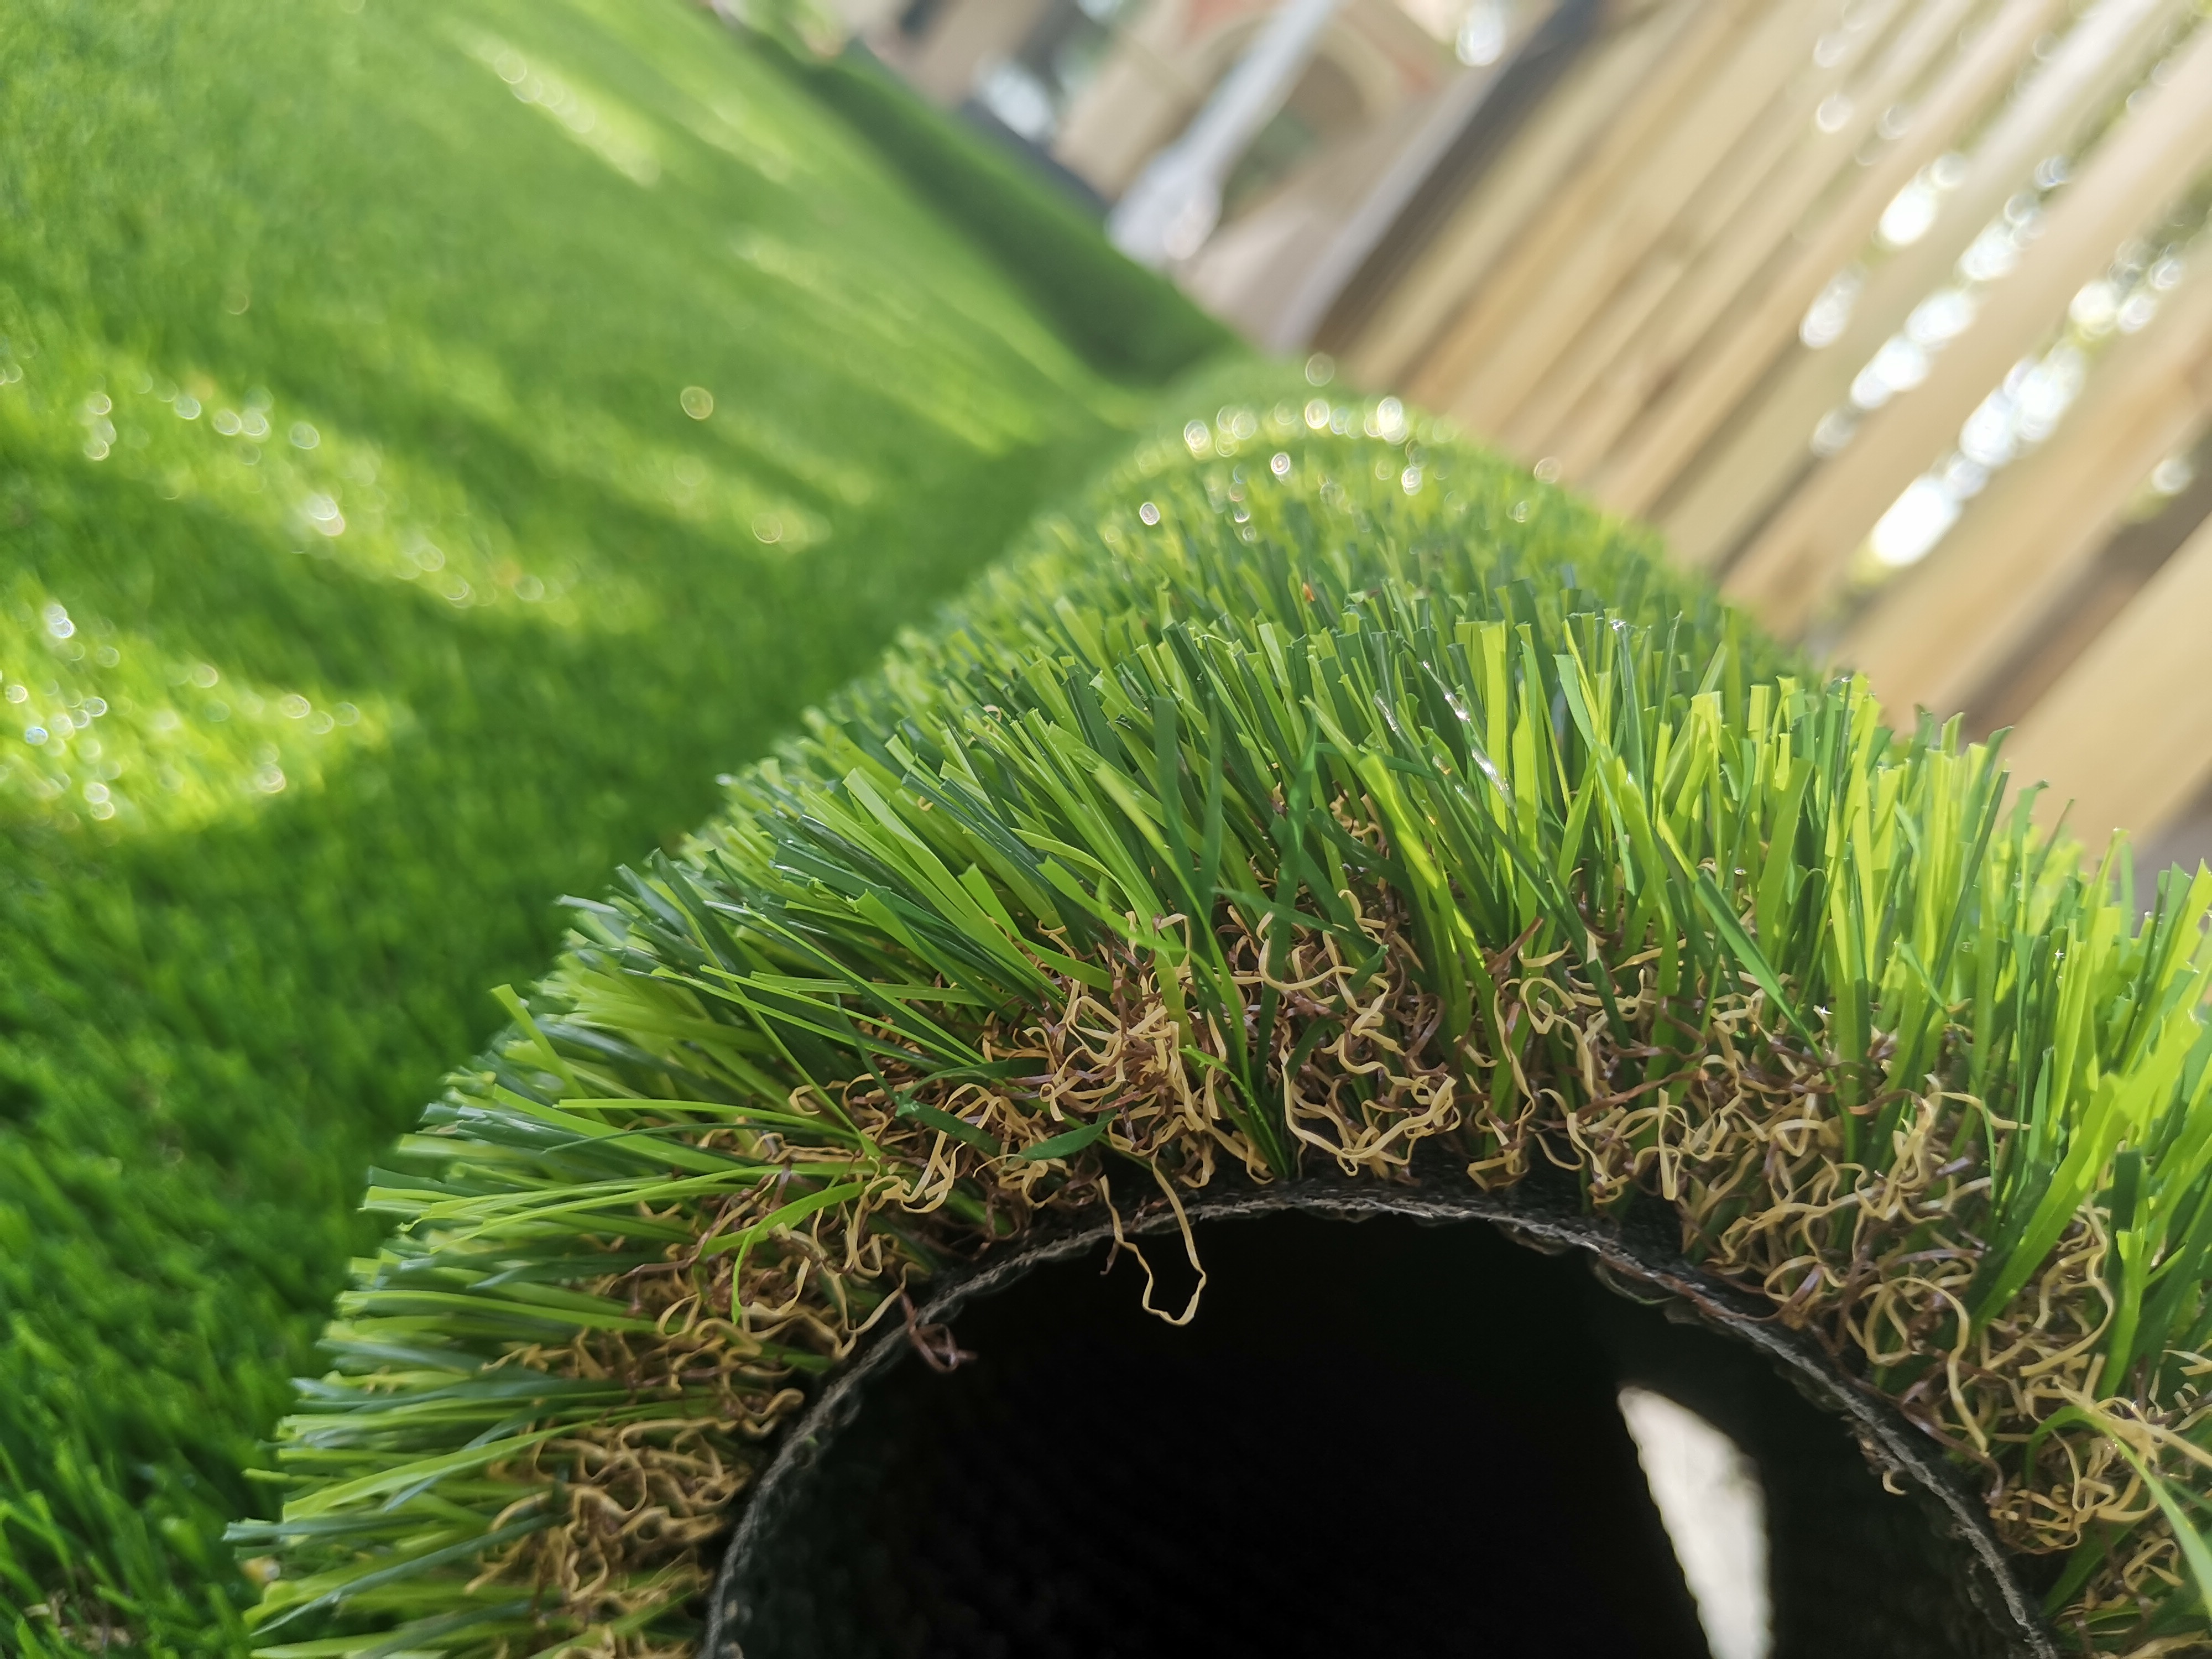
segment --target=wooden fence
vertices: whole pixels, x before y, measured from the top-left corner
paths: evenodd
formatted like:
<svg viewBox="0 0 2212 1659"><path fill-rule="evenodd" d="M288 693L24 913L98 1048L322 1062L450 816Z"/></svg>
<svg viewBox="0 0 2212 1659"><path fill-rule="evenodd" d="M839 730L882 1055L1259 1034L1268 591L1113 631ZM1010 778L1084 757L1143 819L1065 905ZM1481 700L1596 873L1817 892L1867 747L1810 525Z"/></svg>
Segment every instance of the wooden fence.
<svg viewBox="0 0 2212 1659"><path fill-rule="evenodd" d="M1773 628L1867 675L1891 709L1963 710L1973 727L2009 725L2015 770L2047 780L2093 848L2118 824L2194 857L2191 825L2212 817L2212 489L2199 466L2212 408L2212 22L2189 0L1660 0L1616 10L1379 302L1322 333L1356 383L1396 388L1621 511L1645 517Z"/></svg>

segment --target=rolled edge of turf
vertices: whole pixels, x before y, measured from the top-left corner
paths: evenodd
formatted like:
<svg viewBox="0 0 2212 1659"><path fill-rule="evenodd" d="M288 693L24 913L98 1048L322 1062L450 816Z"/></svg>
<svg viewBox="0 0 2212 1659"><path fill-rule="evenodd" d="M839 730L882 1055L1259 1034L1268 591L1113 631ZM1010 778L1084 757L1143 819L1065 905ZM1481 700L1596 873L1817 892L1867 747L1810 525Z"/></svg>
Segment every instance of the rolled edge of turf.
<svg viewBox="0 0 2212 1659"><path fill-rule="evenodd" d="M2070 1554L2055 1599L2085 1651L2176 1653L2197 1637L2212 1559L2190 1517L2203 1419L2186 1376L2212 1239L2212 1041L2201 1014L2212 874L2166 878L2147 921L2119 866L2090 876L2005 798L1996 754L1925 720L1911 738L1887 732L1859 682L1819 684L1656 557L1650 540L1408 416L1396 403L1296 402L1275 389L1150 441L927 636L912 639L775 760L733 781L732 810L676 860L657 860L583 918L563 966L404 1149L435 1171L386 1177L373 1197L408 1221L342 1304L341 1358L284 1431L298 1492L283 1520L240 1529L283 1556L264 1625L337 1608L356 1632L265 1652L362 1655L431 1642L469 1654L592 1640L624 1655L689 1652L688 1613L724 1496L692 1506L658 1553L596 1554L582 1599L573 1569L591 1458L708 1468L707 1492L736 1496L765 1460L761 1447L904 1288L1105 1193L1101 1135L1175 1204L1207 1186L1217 1152L1257 1179L1296 1176L1300 1139L1351 1172L1414 1179L1363 1106L1340 1146L1292 1131L1218 1079L1284 1057L1222 1045L1212 1016L1163 986L1263 946L1267 915L1316 949L1376 945L1331 981L1346 998L1395 974L1397 989L1526 1033L1462 1054L1478 1113L1422 1116L1478 1188L1510 1186L1557 1133L1601 1213L1648 1189L1678 1208L1686 1252L1824 1338L1957 1455L1985 1465L2013 1534ZM1843 1180L1848 1221L1878 1212L1873 1277L1861 1283L1850 1227L1795 1273L1767 1211L1747 1244L1672 1141L1649 1164L1621 1109L1656 1086L1650 1032L1693 1014L1726 1082L1806 1129L1779 1179ZM991 1024L963 1014L932 1036L923 1009L986 1006L1024 1019L1078 986L1173 1002L1186 1042L1158 1086L1203 1102L1191 1139L1132 1127L1124 1105L1043 1133L1035 1114L954 1055ZM1308 760L1278 744L1243 812L1285 829L1285 871L1358 870L1335 894L1293 872L1276 900L1221 882L1203 723L1180 727L1206 665L1305 697ZM1016 717L1058 732L1091 824L1119 888L1047 881L984 821L1045 799L1007 769ZM853 896L808 979L775 966L814 948L775 919L812 893ZM739 1014L684 1027L680 981L727 948ZM1973 1370L1972 1340L2024 1368L2046 1340L2064 1348L2060 1391L2002 1395L2023 1374ZM1200 851L1216 925L1161 932ZM790 1162L842 1139L870 1150L859 1188ZM729 1098L703 1103L693 1064L728 1038ZM943 843L976 860L967 886L901 849ZM1853 1312L1869 1288L1900 1321L1901 1351ZM787 1331L793 1308L817 1324L801 1345L763 1346L752 1315ZM1595 1084L1585 1122L1569 1051L1633 1088ZM824 1032L874 1061L802 1065ZM720 1145L785 1164L719 1178ZM702 1308L730 1297L732 1338L699 1336ZM621 1114L581 1139L564 1100ZM1572 1015L1570 1050L1522 1049ZM1004 784L950 787L966 756ZM684 1279L647 1306L637 1273ZM683 1354L720 1355L692 1393ZM1325 726L1333 793L1310 769ZM1462 811L1478 842L1437 841ZM1909 1246L1932 1226L1941 1267Z"/></svg>
<svg viewBox="0 0 2212 1659"><path fill-rule="evenodd" d="M1430 1224L1488 1224L1528 1249L1582 1253L1619 1281L1689 1309L1700 1324L1750 1348L1826 1412L1849 1425L1870 1463L1918 1495L1921 1516L1963 1544L1972 1561L1966 1594L2013 1659L2059 1659L2060 1650L1976 1497L1921 1432L1882 1397L1843 1370L1819 1344L1774 1320L1772 1310L1674 1252L1518 1186L1496 1193L1418 1191L1309 1179L1276 1188L1201 1194L1184 1202L1188 1222L1197 1224L1293 1212L1353 1221L1386 1215ZM813 1468L863 1407L868 1388L908 1354L909 1326L881 1326L788 1427L746 1498L718 1571L701 1647L702 1659L744 1659L746 1612L738 1588L766 1535L788 1522ZM950 1275L913 1314L914 1328L947 1327L970 1303L1007 1288L1037 1268L1075 1260L1117 1238L1176 1235L1183 1222L1164 1200L1152 1200L1121 1218L1099 1214L1046 1232L982 1266Z"/></svg>

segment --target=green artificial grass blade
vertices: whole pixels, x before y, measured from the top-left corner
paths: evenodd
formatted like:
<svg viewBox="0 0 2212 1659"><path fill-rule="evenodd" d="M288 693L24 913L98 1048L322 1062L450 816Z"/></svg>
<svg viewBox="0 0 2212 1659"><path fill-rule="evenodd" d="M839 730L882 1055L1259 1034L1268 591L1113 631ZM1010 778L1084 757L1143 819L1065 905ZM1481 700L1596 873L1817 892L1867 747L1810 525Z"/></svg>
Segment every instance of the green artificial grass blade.
<svg viewBox="0 0 2212 1659"><path fill-rule="evenodd" d="M20 1L0 20L0 1651L240 1654L252 1597L221 1532L265 1501L249 1478L353 1258L379 1237L355 1212L362 1168L501 1016L482 988L536 973L559 935L552 896L603 885L617 859L675 837L711 808L714 779L874 658L902 621L952 590L1149 404L1126 362L1095 367L1006 273L775 54L751 48L684 0ZM1125 262L1060 231L1054 275L1066 303L1131 291ZM1149 314L1199 343L1220 337L1155 283ZM544 1125L550 1143L621 1127L635 1112L603 1106L586 1126Z"/></svg>
<svg viewBox="0 0 2212 1659"><path fill-rule="evenodd" d="M585 1645L625 1656L689 1652L712 1554L774 1431L915 1284L1049 1223L1295 1176L1492 1189L1561 1169L1598 1216L1661 1207L1690 1257L1812 1334L1960 1460L2011 1548L2074 1557L2057 1624L2086 1653L2211 1637L2195 1588L2212 1435L2197 1402L2212 1200L2206 873L2166 876L2148 918L2008 799L1996 753L1929 720L1893 731L1856 681L1821 682L1658 560L1650 541L1400 410L1267 390L1141 446L883 668L809 716L805 734L732 781L725 809L679 853L641 862L604 901L578 902L569 948L479 1062L458 1073L370 1193L395 1231L357 1275L282 1442L283 1511L236 1534L280 1572L254 1618L258 1640L491 1656Z"/></svg>

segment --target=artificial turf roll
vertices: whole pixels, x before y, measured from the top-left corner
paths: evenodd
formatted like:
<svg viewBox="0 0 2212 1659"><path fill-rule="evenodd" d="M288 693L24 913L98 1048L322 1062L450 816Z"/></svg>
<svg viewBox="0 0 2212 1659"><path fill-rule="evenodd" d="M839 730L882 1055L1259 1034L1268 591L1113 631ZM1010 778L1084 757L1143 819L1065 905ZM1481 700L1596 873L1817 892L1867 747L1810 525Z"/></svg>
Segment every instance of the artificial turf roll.
<svg viewBox="0 0 2212 1659"><path fill-rule="evenodd" d="M2169 874L2140 920L2124 862L2090 874L2011 803L1995 753L1929 721L1899 738L1852 679L1822 684L1658 559L1650 540L1383 403L1272 402L1272 392L1149 443L773 759L738 775L716 821L578 913L571 947L479 1065L459 1074L370 1194L398 1228L340 1304L331 1374L310 1386L281 1450L294 1484L282 1518L241 1531L281 1571L256 1619L276 1652L687 1651L716 1545L792 1416L875 1330L903 1326L925 1282L979 1269L1060 1229L1101 1225L1154 1264L1208 1204L1316 1182L1421 1204L1550 1192L1601 1229L1661 1228L1694 1273L1791 1332L1950 1459L2075 1648L2145 1656L2209 1645L2194 1508L2207 1488L2194 1357L2205 1339L2212 1042L2201 1015L2212 874ZM1094 1444L1085 1401L1020 1428L1075 1483ZM1346 1440L1412 1431L1372 1401L1330 1419ZM1195 1282L1154 1291L1141 1297L1171 1319L1201 1317ZM898 1335L947 1358L958 1330ZM1203 1455L1204 1415L1177 1424Z"/></svg>

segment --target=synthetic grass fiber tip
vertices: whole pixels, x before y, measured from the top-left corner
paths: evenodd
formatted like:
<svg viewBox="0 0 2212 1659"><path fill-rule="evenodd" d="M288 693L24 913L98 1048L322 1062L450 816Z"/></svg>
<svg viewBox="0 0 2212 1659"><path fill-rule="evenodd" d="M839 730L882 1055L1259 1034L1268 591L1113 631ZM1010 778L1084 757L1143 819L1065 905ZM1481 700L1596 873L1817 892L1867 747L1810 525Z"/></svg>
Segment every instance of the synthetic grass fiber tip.
<svg viewBox="0 0 2212 1659"><path fill-rule="evenodd" d="M2072 1649L2137 1657L2210 1648L2205 1264L2212 1240L2212 1035L2203 1017L2212 873L2167 872L2139 906L2124 851L2095 871L2036 829L1990 749L1929 720L1899 735L1851 678L1823 682L1660 562L1650 541L1384 402L1276 401L1271 391L1154 439L771 759L738 775L715 820L576 910L569 948L477 1065L459 1073L369 1193L396 1230L342 1300L325 1342L336 1362L284 1426L283 1516L238 1533L277 1573L253 1621L270 1654L690 1653L714 1555L784 1426L875 1331L913 1318L924 1286L1086 1225L1141 1255L1147 1307L1203 1321L1201 1212L1304 1184L1447 1208L1547 1192L1597 1238L1658 1223L1686 1268L1796 1339L1950 1465ZM1034 1429L1069 1481L1083 1480L1087 1405Z"/></svg>

